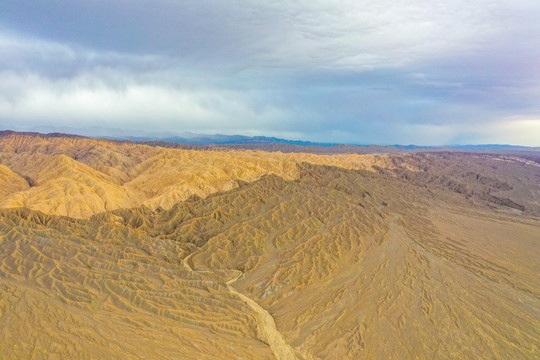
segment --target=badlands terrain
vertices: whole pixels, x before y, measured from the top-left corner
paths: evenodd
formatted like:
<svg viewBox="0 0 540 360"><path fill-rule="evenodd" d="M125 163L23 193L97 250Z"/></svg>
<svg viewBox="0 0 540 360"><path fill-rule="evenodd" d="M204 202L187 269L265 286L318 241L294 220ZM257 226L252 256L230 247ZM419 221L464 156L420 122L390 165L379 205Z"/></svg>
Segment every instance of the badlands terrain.
<svg viewBox="0 0 540 360"><path fill-rule="evenodd" d="M431 152L400 154L318 154L223 148L199 150L69 136L3 132L0 137L0 359L507 359L540 359L540 155L492 154L477 152Z"/></svg>

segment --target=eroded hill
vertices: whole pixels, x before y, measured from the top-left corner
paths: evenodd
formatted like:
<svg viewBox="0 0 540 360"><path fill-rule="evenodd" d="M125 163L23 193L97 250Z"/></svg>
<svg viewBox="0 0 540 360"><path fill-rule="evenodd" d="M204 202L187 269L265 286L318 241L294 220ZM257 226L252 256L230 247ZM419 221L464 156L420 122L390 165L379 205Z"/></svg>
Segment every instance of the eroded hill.
<svg viewBox="0 0 540 360"><path fill-rule="evenodd" d="M395 160L385 155L362 155L348 154L333 156L302 154L269 153L261 151L202 151L153 147L133 143L76 137L46 136L9 133L0 137L0 180L11 187L0 193L0 208L26 207L52 214L83 218L105 211L138 206L143 204L153 209L160 207L167 209L179 201L183 201L194 195L204 197L216 192L230 190L236 186L236 180L252 182L269 173L288 179L298 178L297 164L304 162L339 166L352 169L370 169L374 166L396 168Z"/></svg>
<svg viewBox="0 0 540 360"><path fill-rule="evenodd" d="M113 184L116 189L140 189L137 200L120 208L76 219L23 208L0 209L0 354L2 358L219 359L530 359L538 357L540 346L540 222L538 214L540 168L519 158L496 155L449 154L396 155L372 158L374 162L351 166L356 157L303 157L301 162L277 153L278 159L261 152L180 152L108 142L97 150L79 150L88 144L70 144L64 139L28 150L3 147L0 179L12 179L13 189L2 194L32 192L54 179L63 191L72 184ZM188 164L200 178L227 178L230 184L187 198L178 197L166 206L149 202L168 188L190 183L191 176L181 177ZM250 179L240 170L255 164L263 171ZM232 173L227 155L240 166ZM86 197L103 190L90 186ZM115 159L126 161L125 169ZM97 157L108 161L83 160Z"/></svg>

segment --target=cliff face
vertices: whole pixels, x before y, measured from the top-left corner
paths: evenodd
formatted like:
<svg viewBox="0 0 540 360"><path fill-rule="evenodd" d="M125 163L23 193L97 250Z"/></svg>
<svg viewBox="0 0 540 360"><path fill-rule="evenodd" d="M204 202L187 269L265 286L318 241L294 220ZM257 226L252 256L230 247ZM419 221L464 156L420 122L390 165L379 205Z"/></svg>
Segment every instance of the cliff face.
<svg viewBox="0 0 540 360"><path fill-rule="evenodd" d="M5 206L24 205L18 208L0 210L0 358L40 358L257 359L454 359L459 358L528 359L536 357L540 344L540 258L538 209L540 168L525 159L498 155L440 154L367 156L354 155L326 156L239 151L202 151L154 148L134 144L79 138L15 138L1 139L0 198Z"/></svg>

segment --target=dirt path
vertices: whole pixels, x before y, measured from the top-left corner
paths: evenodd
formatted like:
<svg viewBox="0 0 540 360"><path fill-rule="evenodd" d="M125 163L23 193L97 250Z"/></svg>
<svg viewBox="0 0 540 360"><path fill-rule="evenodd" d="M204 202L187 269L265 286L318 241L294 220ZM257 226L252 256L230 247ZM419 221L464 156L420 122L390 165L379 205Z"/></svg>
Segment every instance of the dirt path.
<svg viewBox="0 0 540 360"><path fill-rule="evenodd" d="M189 263L189 259L197 253L194 252L185 257L182 261L183 265L190 271L192 272L203 273L209 273L209 271L203 270L194 270L190 264Z"/></svg>
<svg viewBox="0 0 540 360"><path fill-rule="evenodd" d="M298 359L293 350L285 341L280 332L278 331L274 320L270 313L263 308L252 299L233 288L231 284L239 279L242 274L239 270L239 275L227 282L227 286L230 292L242 299L256 314L259 327L263 336L269 344L274 355L277 360L296 360Z"/></svg>
<svg viewBox="0 0 540 360"><path fill-rule="evenodd" d="M231 285L235 282L244 274L237 270L238 275L230 280L226 282L227 287L230 292L244 301L256 314L257 322L263 337L269 345L274 355L277 360L299 360L292 348L286 343L281 334L277 329L275 322L271 314L249 297L239 292ZM192 253L183 259L183 265L189 270L193 272L209 272L205 271L194 270L189 263L189 259L196 253Z"/></svg>

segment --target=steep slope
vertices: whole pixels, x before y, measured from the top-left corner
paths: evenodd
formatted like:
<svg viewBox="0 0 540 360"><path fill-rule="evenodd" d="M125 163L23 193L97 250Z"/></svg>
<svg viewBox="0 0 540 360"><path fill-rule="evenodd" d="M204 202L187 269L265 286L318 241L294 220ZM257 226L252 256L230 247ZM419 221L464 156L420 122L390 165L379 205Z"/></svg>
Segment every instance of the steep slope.
<svg viewBox="0 0 540 360"><path fill-rule="evenodd" d="M159 148L139 145L128 142L123 142L63 135L59 136L53 136L37 134L13 133L8 133L0 136L0 158L3 164L13 169L26 163L25 171L31 171L37 164L32 162L40 160L35 158L44 155L65 155L110 176L119 184L128 180L125 173L129 169L139 163L161 152Z"/></svg>
<svg viewBox="0 0 540 360"><path fill-rule="evenodd" d="M19 175L14 172L6 166L0 164L0 184L3 184L0 187L0 201L6 197L18 192L23 191L29 188L29 185L27 181Z"/></svg>
<svg viewBox="0 0 540 360"><path fill-rule="evenodd" d="M205 197L214 192L229 190L236 186L236 180L252 182L269 173L274 173L287 178L293 178L297 172L296 162L258 158L245 153L204 152L185 150L165 150L161 153L139 164L129 172L133 180L127 183L125 187L136 189L145 193L148 199L145 204L154 209L160 206L164 208L170 208L177 202L185 200L193 195Z"/></svg>
<svg viewBox="0 0 540 360"><path fill-rule="evenodd" d="M352 169L371 169L375 166L392 169L407 163L401 158L382 155L367 156L351 155L322 156L311 154L288 154L257 151L204 151L158 148L131 143L79 137L48 136L20 134L9 134L0 137L0 163L31 181L32 188L19 193L11 192L12 196L0 203L1 208L22 206L52 214L83 218L108 210L137 206L144 204L153 209L160 207L167 209L179 201L183 201L194 195L201 197L220 191L229 190L237 186L236 180L252 182L267 174L275 174L286 179L298 178L297 165L304 162L339 166Z"/></svg>
<svg viewBox="0 0 540 360"><path fill-rule="evenodd" d="M20 191L10 196L2 202L2 207L26 207L55 214L80 218L91 216L96 213L121 207L133 207L139 205L141 196L134 191L122 187L114 183L108 176L70 158L64 155L46 156L39 165L34 168L33 181L36 185L24 191Z"/></svg>

